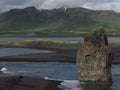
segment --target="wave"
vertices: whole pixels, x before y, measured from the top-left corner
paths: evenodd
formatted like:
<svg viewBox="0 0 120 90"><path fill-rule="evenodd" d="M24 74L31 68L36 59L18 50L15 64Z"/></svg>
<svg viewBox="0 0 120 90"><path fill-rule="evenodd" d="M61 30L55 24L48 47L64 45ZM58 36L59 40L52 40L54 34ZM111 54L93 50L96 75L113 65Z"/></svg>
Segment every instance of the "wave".
<svg viewBox="0 0 120 90"><path fill-rule="evenodd" d="M15 73L8 71L8 69L4 67L3 66L0 70L1 73L13 75L12 74L16 75L15 74Z"/></svg>
<svg viewBox="0 0 120 90"><path fill-rule="evenodd" d="M58 88L60 88L66 90L81 90L83 89L79 86L80 84L78 80L65 80L57 79L53 79L48 77L44 77L44 79L48 80L52 80L59 81L61 82L59 86L58 84Z"/></svg>
<svg viewBox="0 0 120 90"><path fill-rule="evenodd" d="M79 81L77 80L63 80L63 83L62 81L58 87L65 90L82 90L79 85Z"/></svg>

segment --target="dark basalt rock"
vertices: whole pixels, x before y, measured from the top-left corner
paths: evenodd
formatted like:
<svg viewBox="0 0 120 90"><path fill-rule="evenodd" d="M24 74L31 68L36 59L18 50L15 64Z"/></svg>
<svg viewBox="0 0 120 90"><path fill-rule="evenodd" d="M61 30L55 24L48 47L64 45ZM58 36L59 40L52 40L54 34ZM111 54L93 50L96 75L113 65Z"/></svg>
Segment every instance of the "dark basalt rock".
<svg viewBox="0 0 120 90"><path fill-rule="evenodd" d="M78 78L80 82L92 82L104 84L110 84L112 83L111 70L112 57L111 53L111 49L108 45L107 36L106 38L105 32L103 28L100 28L94 32L90 35L86 35L84 38L84 42L80 47L78 50L77 54L77 58L75 59L77 59L78 71Z"/></svg>
<svg viewBox="0 0 120 90"><path fill-rule="evenodd" d="M95 46L99 46L98 47L106 45L108 46L108 42L107 38L105 34L105 30L103 28L99 28L99 29L93 32L94 33L90 35L86 35L84 38L84 42L89 42Z"/></svg>

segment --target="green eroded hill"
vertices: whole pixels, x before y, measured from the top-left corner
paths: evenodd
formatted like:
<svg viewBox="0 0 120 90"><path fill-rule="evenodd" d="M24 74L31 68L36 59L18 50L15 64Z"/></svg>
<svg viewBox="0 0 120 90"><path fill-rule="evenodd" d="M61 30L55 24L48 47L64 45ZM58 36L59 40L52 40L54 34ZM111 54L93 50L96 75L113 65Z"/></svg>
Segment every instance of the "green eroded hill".
<svg viewBox="0 0 120 90"><path fill-rule="evenodd" d="M96 11L83 8L70 8L64 9L64 8L48 10L38 10L34 7L26 7L28 8L20 9L11 9L11 10L0 14L0 35L11 35L16 36L14 35L33 36L67 36L80 35L89 32L95 28L101 26L102 26L107 30L107 34L116 35L120 35L120 14L113 11Z"/></svg>

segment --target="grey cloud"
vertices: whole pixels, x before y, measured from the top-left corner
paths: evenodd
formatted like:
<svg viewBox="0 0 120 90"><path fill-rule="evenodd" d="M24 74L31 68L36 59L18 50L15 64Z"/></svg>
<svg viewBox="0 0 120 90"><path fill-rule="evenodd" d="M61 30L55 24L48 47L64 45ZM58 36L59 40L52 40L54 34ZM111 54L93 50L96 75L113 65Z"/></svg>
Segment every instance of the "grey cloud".
<svg viewBox="0 0 120 90"><path fill-rule="evenodd" d="M104 2L100 3L96 2L97 3L93 2L95 3L86 3L81 6L83 7L95 10L113 10L117 12L120 12L120 6L119 8L120 4L120 3L119 3L115 0L108 0L107 2L107 0L103 3Z"/></svg>
<svg viewBox="0 0 120 90"><path fill-rule="evenodd" d="M112 2L114 0L84 0L82 1L88 2L97 3L101 3Z"/></svg>
<svg viewBox="0 0 120 90"><path fill-rule="evenodd" d="M83 7L93 9L95 10L100 9L105 10L103 9L112 10L118 11L120 9L119 5L120 7L120 4L116 2L118 1L116 0L0 0L0 12L8 10L14 8L23 8L29 6L34 6L39 9L50 9L64 7Z"/></svg>
<svg viewBox="0 0 120 90"><path fill-rule="evenodd" d="M9 5L22 5L28 1L30 0L1 0L0 4Z"/></svg>
<svg viewBox="0 0 120 90"><path fill-rule="evenodd" d="M93 6L96 6L96 5L102 5L102 4L109 3L113 2L114 0L45 0L42 5L42 6L38 8L45 8L45 9L58 8L63 6L66 6L66 7L79 7L82 6L83 8L85 6L89 8L92 8ZM97 10L97 7L96 7ZM87 6L87 5L89 5ZM88 6L89 6L89 7ZM92 6L92 7L91 6Z"/></svg>
<svg viewBox="0 0 120 90"><path fill-rule="evenodd" d="M0 12L6 11L10 9L17 8L23 8L29 6L33 5L32 4L30 1L32 0L1 0L0 3Z"/></svg>

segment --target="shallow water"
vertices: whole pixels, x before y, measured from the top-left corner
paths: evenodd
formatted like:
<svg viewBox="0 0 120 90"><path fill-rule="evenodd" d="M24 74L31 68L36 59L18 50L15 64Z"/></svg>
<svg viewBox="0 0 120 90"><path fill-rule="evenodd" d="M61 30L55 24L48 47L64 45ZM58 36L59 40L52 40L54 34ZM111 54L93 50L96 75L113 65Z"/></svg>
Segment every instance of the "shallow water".
<svg viewBox="0 0 120 90"><path fill-rule="evenodd" d="M63 80L65 79L72 80L77 79L77 68L75 64L71 63L67 63L53 62L0 62L0 67L4 67L8 69L9 72L12 72L16 74L20 74L28 76L37 77L48 77L54 79L59 79Z"/></svg>
<svg viewBox="0 0 120 90"><path fill-rule="evenodd" d="M120 90L120 65L112 65L112 71L113 85L109 87L100 86L85 84L80 84L79 88L78 86L79 84L77 80L77 69L76 64L72 63L68 63L54 62L0 62L0 66L1 68L4 67L8 69L8 71L7 72L15 74L19 74L32 77L48 77L49 79L62 80L64 81L57 87L62 88L65 90Z"/></svg>
<svg viewBox="0 0 120 90"><path fill-rule="evenodd" d="M0 37L0 41L4 41L17 42L24 40L33 40L44 39L51 40L64 41L78 40L82 41L80 40L83 40L83 37L49 37L41 38L37 38L33 37L35 38L25 37ZM108 40L120 40L120 37L108 37Z"/></svg>
<svg viewBox="0 0 120 90"><path fill-rule="evenodd" d="M12 37L0 37L0 41L4 41L17 42L24 40L36 40L43 39L52 40L61 41L65 41L78 40L83 40L83 38L81 37L46 37L42 38L32 37L34 38L28 37L14 37L16 38Z"/></svg>
<svg viewBox="0 0 120 90"><path fill-rule="evenodd" d="M0 57L5 56L18 55L31 54L44 53L52 53L52 51L46 50L39 50L33 49L19 48L0 48Z"/></svg>

